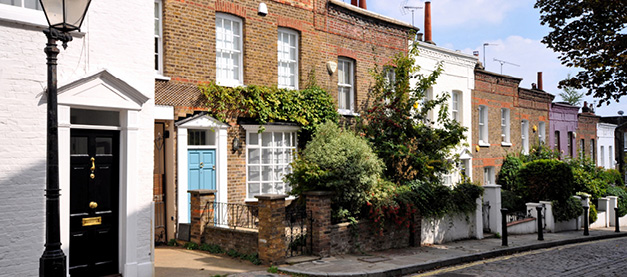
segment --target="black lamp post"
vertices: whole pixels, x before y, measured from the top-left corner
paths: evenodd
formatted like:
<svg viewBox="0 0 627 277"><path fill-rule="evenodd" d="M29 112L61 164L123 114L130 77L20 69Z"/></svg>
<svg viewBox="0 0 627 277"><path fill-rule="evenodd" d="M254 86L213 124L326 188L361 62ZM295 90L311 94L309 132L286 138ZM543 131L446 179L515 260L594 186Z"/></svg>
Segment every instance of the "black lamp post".
<svg viewBox="0 0 627 277"><path fill-rule="evenodd" d="M58 141L57 96L57 56L59 52L56 41L61 40L64 50L67 46L67 42L73 40L69 32L79 30L91 0L39 0L50 28L43 30L48 40L44 51L47 55L47 138L46 173L46 227L45 249L40 259L39 276L66 276L66 257L61 248L60 235L60 222L59 201L60 191L59 186Z"/></svg>

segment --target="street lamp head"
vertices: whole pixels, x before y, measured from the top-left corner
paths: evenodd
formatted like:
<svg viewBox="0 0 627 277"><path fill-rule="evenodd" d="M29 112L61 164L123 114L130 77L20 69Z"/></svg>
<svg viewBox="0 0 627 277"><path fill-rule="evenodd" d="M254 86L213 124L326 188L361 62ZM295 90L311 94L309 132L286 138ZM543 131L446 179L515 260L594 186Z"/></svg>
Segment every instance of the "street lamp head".
<svg viewBox="0 0 627 277"><path fill-rule="evenodd" d="M50 28L64 33L77 30L79 31L91 1L92 0L39 0L44 12Z"/></svg>

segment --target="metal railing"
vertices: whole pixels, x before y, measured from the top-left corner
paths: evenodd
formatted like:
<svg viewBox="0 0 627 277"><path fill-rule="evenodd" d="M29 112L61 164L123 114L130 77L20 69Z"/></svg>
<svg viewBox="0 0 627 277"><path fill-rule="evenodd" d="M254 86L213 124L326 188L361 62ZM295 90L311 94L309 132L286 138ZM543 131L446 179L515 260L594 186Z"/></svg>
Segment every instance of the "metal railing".
<svg viewBox="0 0 627 277"><path fill-rule="evenodd" d="M221 227L226 227L234 229L238 228L257 229L259 222L259 207L256 205L252 205L218 202L207 202L205 208L208 224Z"/></svg>
<svg viewBox="0 0 627 277"><path fill-rule="evenodd" d="M516 211L507 213L506 218L506 223L510 223L523 220L529 218L533 218L531 214L531 210L527 210L526 212L520 211Z"/></svg>

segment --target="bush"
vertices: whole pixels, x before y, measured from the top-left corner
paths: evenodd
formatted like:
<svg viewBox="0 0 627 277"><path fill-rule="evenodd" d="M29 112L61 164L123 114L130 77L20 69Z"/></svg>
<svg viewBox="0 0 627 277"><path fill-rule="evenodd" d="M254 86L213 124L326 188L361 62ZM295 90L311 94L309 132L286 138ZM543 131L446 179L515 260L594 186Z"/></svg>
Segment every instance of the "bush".
<svg viewBox="0 0 627 277"><path fill-rule="evenodd" d="M564 201L574 194L575 190L573 186L573 174L571 169L566 163L556 160L537 160L528 163L523 166L520 171L517 178L517 185L514 192L522 197L525 202L538 202L542 200L551 200Z"/></svg>
<svg viewBox="0 0 627 277"><path fill-rule="evenodd" d="M589 212L589 224L591 224L595 222L598 218L598 213L596 207L597 206L592 203L590 203Z"/></svg>
<svg viewBox="0 0 627 277"><path fill-rule="evenodd" d="M600 171L600 177L604 180L606 184L611 185L620 186L624 186L624 181L619 171L615 169L609 169L605 170Z"/></svg>
<svg viewBox="0 0 627 277"><path fill-rule="evenodd" d="M556 160L560 158L560 155L559 150L553 150L551 149L545 145L534 145L527 155L521 155L520 158L524 163L531 162L531 161L547 159L552 159Z"/></svg>
<svg viewBox="0 0 627 277"><path fill-rule="evenodd" d="M576 198L571 196L565 200L559 201L552 201L553 213L554 217L556 221L566 221L579 217L583 212L583 208L580 200Z"/></svg>
<svg viewBox="0 0 627 277"><path fill-rule="evenodd" d="M502 209L503 208L509 209L507 210L510 211L524 211L526 210L526 206L525 201L523 201L522 197L508 190L501 190Z"/></svg>
<svg viewBox="0 0 627 277"><path fill-rule="evenodd" d="M523 166L523 163L521 159L513 155L508 154L505 159L497 176L497 184L501 185L503 190L511 190L515 185L517 175L520 170Z"/></svg>
<svg viewBox="0 0 627 277"><path fill-rule="evenodd" d="M187 242L183 247L189 250L194 250L198 249L198 244L191 242Z"/></svg>
<svg viewBox="0 0 627 277"><path fill-rule="evenodd" d="M573 172L575 191L584 192L590 194L592 199L597 199L605 194L605 191L609 183L604 176L604 170L597 167L592 160L586 158L582 159L577 159L569 160L568 163L571 167Z"/></svg>
<svg viewBox="0 0 627 277"><path fill-rule="evenodd" d="M605 196L617 196L619 197L618 202L618 211L619 217L621 217L627 215L627 192L626 192L624 187L621 187L611 186L607 188Z"/></svg>
<svg viewBox="0 0 627 277"><path fill-rule="evenodd" d="M370 198L369 194L377 183L383 171L383 163L374 153L366 140L347 130L340 129L335 123L327 122L319 127L311 140L301 154L292 164L293 171L284 178L292 187L291 195L300 195L305 192L318 190L334 192L332 201L333 219L336 221L358 216L362 208Z"/></svg>

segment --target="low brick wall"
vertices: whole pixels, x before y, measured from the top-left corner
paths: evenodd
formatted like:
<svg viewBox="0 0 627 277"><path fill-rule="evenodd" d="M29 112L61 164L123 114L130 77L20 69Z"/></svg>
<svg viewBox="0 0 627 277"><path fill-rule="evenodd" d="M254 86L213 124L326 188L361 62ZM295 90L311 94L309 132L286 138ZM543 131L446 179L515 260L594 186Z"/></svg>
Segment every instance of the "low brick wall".
<svg viewBox="0 0 627 277"><path fill-rule="evenodd" d="M359 253L363 251L377 251L395 248L411 247L413 243L411 237L414 236L414 242L420 242L420 232L412 233L408 227L392 225L388 226L383 230L383 234L380 234L378 229L375 228L375 224L369 220L362 220L357 223L354 229L350 223L342 223L333 225L329 227L330 232L329 234L331 242L330 255L335 255L349 253ZM420 230L420 226L416 227Z"/></svg>
<svg viewBox="0 0 627 277"><path fill-rule="evenodd" d="M211 226L205 226L203 237L203 242L207 244L216 244L223 248L223 250L228 250L232 249L245 254L253 254L258 253L258 243L259 233L255 230L233 229Z"/></svg>

